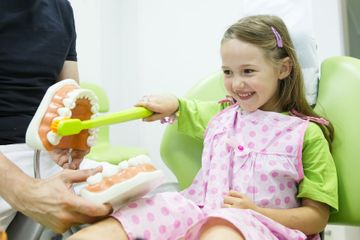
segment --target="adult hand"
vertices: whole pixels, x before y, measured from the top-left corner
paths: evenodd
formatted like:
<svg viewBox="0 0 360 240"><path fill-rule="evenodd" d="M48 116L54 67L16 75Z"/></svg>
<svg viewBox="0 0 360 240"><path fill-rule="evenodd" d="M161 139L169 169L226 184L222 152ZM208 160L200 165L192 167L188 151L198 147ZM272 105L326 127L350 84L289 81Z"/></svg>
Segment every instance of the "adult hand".
<svg viewBox="0 0 360 240"><path fill-rule="evenodd" d="M78 169L83 159L84 159L85 155L89 153L89 150L84 151L86 150L68 149L53 149L55 150L49 152L53 160L60 166L66 169Z"/></svg>
<svg viewBox="0 0 360 240"><path fill-rule="evenodd" d="M228 207L244 209L251 209L257 211L257 205L253 202L244 194L240 192L234 191L230 191L228 195L224 196L224 202L223 207Z"/></svg>
<svg viewBox="0 0 360 240"><path fill-rule="evenodd" d="M89 202L73 193L71 189L73 183L83 182L88 177L102 170L101 167L95 169L79 170L64 170L58 174L50 178L42 180L36 179L32 179L28 185L19 186L20 188L18 192L16 204L13 204L15 208L55 232L62 233L64 232L73 225L75 225L94 222L106 216L112 211L111 206L103 204L97 204Z"/></svg>
<svg viewBox="0 0 360 240"><path fill-rule="evenodd" d="M141 106L146 108L154 112L155 113L148 117L143 119L145 121L149 121L147 122L159 120L172 115L178 110L179 106L178 98L172 95L167 95L163 94L165 95L147 95L141 98L141 100L134 106Z"/></svg>

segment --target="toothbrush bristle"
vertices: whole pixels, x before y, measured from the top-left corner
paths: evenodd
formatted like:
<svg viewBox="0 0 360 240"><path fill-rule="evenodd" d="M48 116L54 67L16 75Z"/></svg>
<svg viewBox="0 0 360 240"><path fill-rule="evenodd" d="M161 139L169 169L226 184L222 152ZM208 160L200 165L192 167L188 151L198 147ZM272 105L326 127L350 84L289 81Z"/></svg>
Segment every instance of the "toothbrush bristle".
<svg viewBox="0 0 360 240"><path fill-rule="evenodd" d="M55 132L53 133L58 133L58 129L60 122L61 121L71 119L69 118L63 118L61 119L54 119L52 122L50 127L51 131Z"/></svg>
<svg viewBox="0 0 360 240"><path fill-rule="evenodd" d="M55 132L56 133L57 133L58 127L60 120L53 120L50 127L51 131Z"/></svg>

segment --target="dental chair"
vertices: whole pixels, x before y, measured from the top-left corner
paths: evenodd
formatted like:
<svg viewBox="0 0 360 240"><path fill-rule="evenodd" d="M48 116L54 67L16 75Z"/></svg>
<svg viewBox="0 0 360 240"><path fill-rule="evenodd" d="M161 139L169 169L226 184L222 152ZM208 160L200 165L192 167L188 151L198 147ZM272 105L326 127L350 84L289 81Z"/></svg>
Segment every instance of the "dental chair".
<svg viewBox="0 0 360 240"><path fill-rule="evenodd" d="M360 60L355 58L340 56L326 59L321 65L321 70L317 101L315 107L315 111L330 120L334 126L335 130L335 135L332 147L332 154L335 162L338 175L339 191L339 212L330 215L329 223L345 225L360 226L360 155L359 151L360 137ZM202 142L182 134L177 131L177 123L173 125L169 125L164 134L161 145L161 155L163 160L170 169L175 175L179 183L179 188L183 189L190 185L193 179L200 167L201 162ZM223 87L223 78L221 72L207 78L200 82L187 93L186 98L204 100L217 100L222 99L225 95L225 91Z"/></svg>

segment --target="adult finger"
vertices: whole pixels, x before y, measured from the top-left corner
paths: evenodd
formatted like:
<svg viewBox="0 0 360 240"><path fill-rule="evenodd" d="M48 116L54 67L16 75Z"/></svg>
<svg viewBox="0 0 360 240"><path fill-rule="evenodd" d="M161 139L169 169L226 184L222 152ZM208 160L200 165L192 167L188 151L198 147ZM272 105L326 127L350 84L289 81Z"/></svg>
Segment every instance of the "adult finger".
<svg viewBox="0 0 360 240"><path fill-rule="evenodd" d="M60 167L64 168L62 169L71 169L70 164L68 162L66 163Z"/></svg>
<svg viewBox="0 0 360 240"><path fill-rule="evenodd" d="M72 163L71 161L70 168L73 169L78 169L81 163L85 156L89 151L90 150L83 150L73 149L71 153Z"/></svg>
<svg viewBox="0 0 360 240"><path fill-rule="evenodd" d="M69 150L67 149L54 149L54 150L50 152L50 154L52 158L58 165L63 167L63 165L69 161Z"/></svg>
<svg viewBox="0 0 360 240"><path fill-rule="evenodd" d="M71 183L75 183L84 182L88 177L93 175L97 173L102 171L102 167L101 166L94 168L90 169L76 170L67 170L65 173L65 170L62 174L62 176L65 181L66 182Z"/></svg>
<svg viewBox="0 0 360 240"><path fill-rule="evenodd" d="M112 208L110 204L99 204L93 203L82 198L78 196L74 195L73 198L73 205L72 209L78 213L93 217L100 217L109 215L112 211Z"/></svg>

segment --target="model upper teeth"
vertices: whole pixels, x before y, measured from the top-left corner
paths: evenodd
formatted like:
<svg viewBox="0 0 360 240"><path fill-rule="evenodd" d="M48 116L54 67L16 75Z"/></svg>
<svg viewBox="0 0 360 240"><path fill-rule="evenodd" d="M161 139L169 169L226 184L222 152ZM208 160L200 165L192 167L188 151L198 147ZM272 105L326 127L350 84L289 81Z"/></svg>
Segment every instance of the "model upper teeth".
<svg viewBox="0 0 360 240"><path fill-rule="evenodd" d="M57 109L58 116L53 119L52 122L60 120L64 118L71 118L72 114L72 109L76 108L76 100L85 98L90 101L91 109L91 113L92 113L90 117L91 119L95 118L98 114L99 107L98 102L98 98L93 92L86 89L74 89L67 94L67 97L62 100L64 106ZM63 137L57 134L57 133L50 130L47 134L47 139L51 145L58 145ZM89 134L87 141L87 145L91 147L95 145L97 137L97 130L92 129Z"/></svg>
<svg viewBox="0 0 360 240"><path fill-rule="evenodd" d="M70 118L72 114L71 109L70 109L66 107L63 107L58 109L57 108L57 112L59 116L66 118Z"/></svg>
<svg viewBox="0 0 360 240"><path fill-rule="evenodd" d="M74 99L66 98L64 100L63 98L63 103L65 107L71 109L75 108L76 105L74 101L72 100Z"/></svg>

